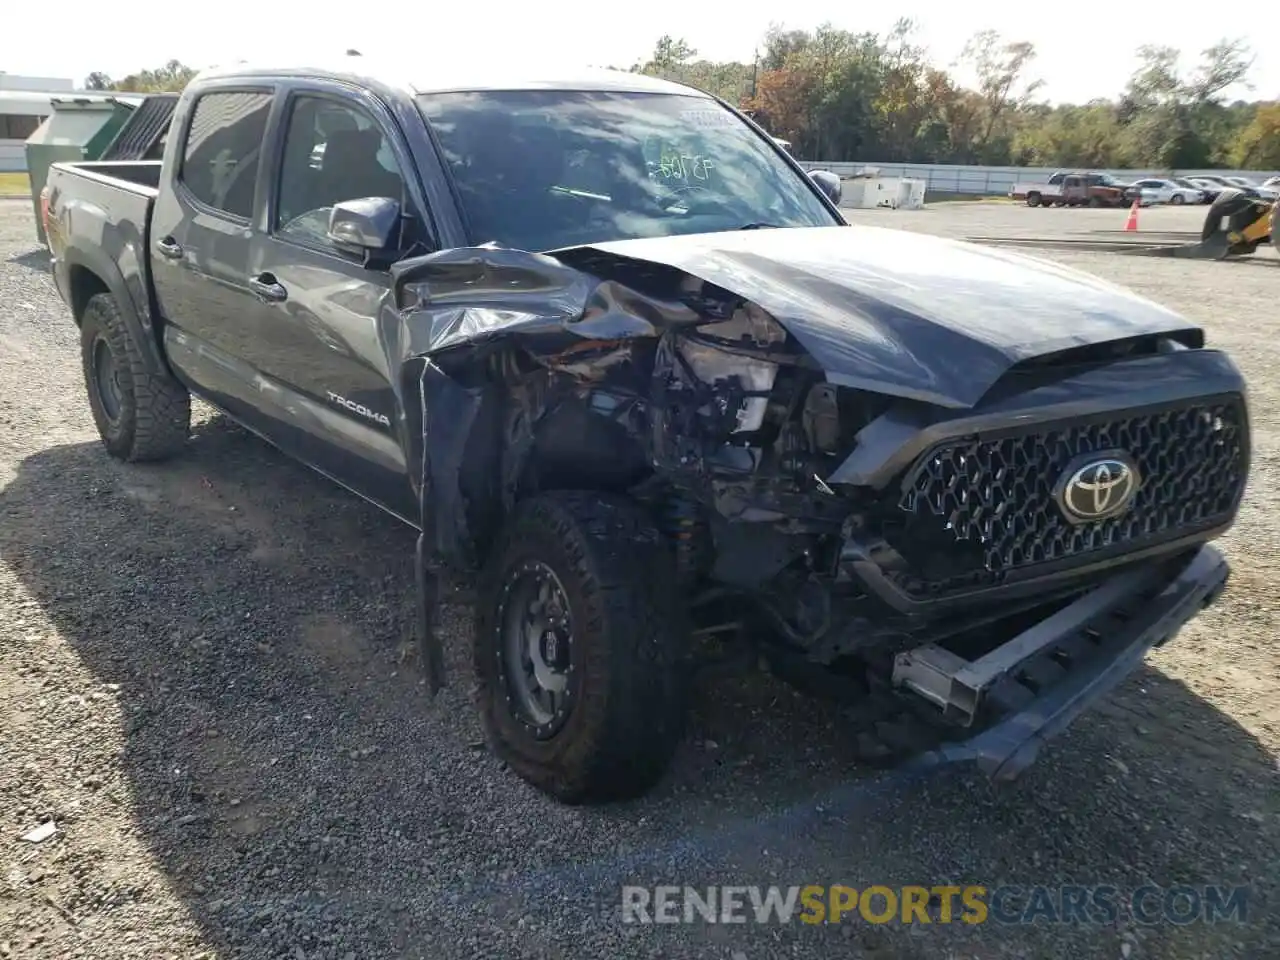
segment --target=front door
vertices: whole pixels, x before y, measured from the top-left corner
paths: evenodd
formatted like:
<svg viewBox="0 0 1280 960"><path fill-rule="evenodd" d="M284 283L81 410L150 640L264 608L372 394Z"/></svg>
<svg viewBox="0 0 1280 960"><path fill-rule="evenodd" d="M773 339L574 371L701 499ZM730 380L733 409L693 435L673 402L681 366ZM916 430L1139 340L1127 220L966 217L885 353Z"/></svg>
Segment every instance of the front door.
<svg viewBox="0 0 1280 960"><path fill-rule="evenodd" d="M365 268L360 258L335 248L327 239L329 212L340 201L369 197L384 197L410 205L402 171L407 157L392 119L364 96L337 90L305 89L289 94L275 142L277 161L264 229L255 236L248 271L260 294L249 309L254 331L254 367L288 394L291 414L281 444L348 487L406 518L417 517L396 427L397 409L391 381L396 358L385 357L377 332L378 312L390 282L386 270Z"/></svg>

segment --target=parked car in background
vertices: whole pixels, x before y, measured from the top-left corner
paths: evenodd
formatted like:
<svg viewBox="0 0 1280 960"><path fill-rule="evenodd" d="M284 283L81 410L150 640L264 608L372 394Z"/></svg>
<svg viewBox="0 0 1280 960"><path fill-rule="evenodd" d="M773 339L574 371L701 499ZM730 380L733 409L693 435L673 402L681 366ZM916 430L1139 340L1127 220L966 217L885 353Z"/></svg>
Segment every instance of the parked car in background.
<svg viewBox="0 0 1280 960"><path fill-rule="evenodd" d="M1215 184L1221 193L1225 189L1252 189L1252 187L1243 187L1238 183L1231 183L1230 180L1215 173L1200 173L1195 175L1197 180L1205 180L1209 183Z"/></svg>
<svg viewBox="0 0 1280 960"><path fill-rule="evenodd" d="M1212 203L1225 188L1226 190L1226 185L1215 180L1200 176L1187 178L1189 182L1198 186L1204 191L1208 202Z"/></svg>
<svg viewBox="0 0 1280 960"><path fill-rule="evenodd" d="M1272 177L1263 182L1263 186L1280 189L1280 176Z"/></svg>
<svg viewBox="0 0 1280 960"><path fill-rule="evenodd" d="M1200 188L1182 186L1171 180L1155 178L1136 180L1135 185L1142 189L1144 202L1173 204L1174 205L1203 203L1204 193Z"/></svg>
<svg viewBox="0 0 1280 960"><path fill-rule="evenodd" d="M1244 177L1238 176L1223 176L1224 180L1237 189L1256 191L1263 199L1272 200L1280 199L1280 190L1275 187L1257 183Z"/></svg>
<svg viewBox="0 0 1280 960"><path fill-rule="evenodd" d="M1009 193L1010 199L1023 200L1030 206L1108 206L1125 205L1136 199L1142 200L1141 190L1132 184L1122 182L1109 174L1088 172L1069 172L1057 171L1043 183L1028 182L1015 184Z"/></svg>
<svg viewBox="0 0 1280 960"><path fill-rule="evenodd" d="M1094 183L1107 187L1119 190L1121 195L1121 203L1126 204L1132 203L1134 200L1143 201L1142 190L1130 181L1124 181L1110 174L1088 174Z"/></svg>
<svg viewBox="0 0 1280 960"><path fill-rule="evenodd" d="M1136 197L1132 195L1131 185L1123 184L1106 174L1083 173L1085 174L1071 174L1064 178L1063 195L1065 203L1069 206L1121 206L1135 198L1141 199L1140 192Z"/></svg>
<svg viewBox="0 0 1280 960"><path fill-rule="evenodd" d="M1011 199L1025 201L1028 206L1035 207L1042 206L1063 205L1062 186L1066 174L1060 172L1054 174L1044 182L1020 182L1014 184L1009 193Z"/></svg>
<svg viewBox="0 0 1280 960"><path fill-rule="evenodd" d="M1173 183L1184 188L1196 191L1201 195L1200 203L1208 204L1221 191L1217 186L1206 181L1197 182L1194 178L1171 178Z"/></svg>

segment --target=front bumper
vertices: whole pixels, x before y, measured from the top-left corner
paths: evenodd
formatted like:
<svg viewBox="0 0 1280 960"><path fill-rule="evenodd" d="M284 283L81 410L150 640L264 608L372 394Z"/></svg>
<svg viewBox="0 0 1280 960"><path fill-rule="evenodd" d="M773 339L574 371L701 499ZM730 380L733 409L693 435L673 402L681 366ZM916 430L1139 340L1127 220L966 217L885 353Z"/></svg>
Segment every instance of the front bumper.
<svg viewBox="0 0 1280 960"><path fill-rule="evenodd" d="M1047 740L1064 731L1077 716L1111 690L1134 671L1149 649L1164 645L1188 621L1218 598L1229 577L1229 564L1214 546L1204 545L1154 594L1136 591L1128 597L1114 598L1108 611L1075 604L1046 621L1064 644L1072 636L1099 623L1099 615L1125 616L1124 623L1105 635L1093 655L1073 667L1053 685L1042 689L1031 702L1019 705L967 740L947 743L916 759L921 766L972 760L995 780L1012 780L1032 764Z"/></svg>

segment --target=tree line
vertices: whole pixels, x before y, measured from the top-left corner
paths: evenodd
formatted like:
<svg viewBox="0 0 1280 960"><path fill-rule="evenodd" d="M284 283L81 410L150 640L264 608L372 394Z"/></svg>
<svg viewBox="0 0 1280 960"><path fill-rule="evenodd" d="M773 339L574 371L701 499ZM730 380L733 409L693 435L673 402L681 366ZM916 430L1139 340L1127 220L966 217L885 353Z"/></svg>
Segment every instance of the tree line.
<svg viewBox="0 0 1280 960"><path fill-rule="evenodd" d="M960 62L977 80L976 89L962 86L948 71L932 63L914 39L916 24L904 18L886 35L821 26L811 31L770 28L753 63L706 61L683 39L663 35L648 59L628 69L693 85L748 111L774 135L790 141L797 156L814 160L1178 170L1222 168L1280 170L1280 101L1226 101L1225 91L1247 81L1254 57L1246 41L1224 39L1204 49L1192 65L1173 47L1140 46L1137 66L1124 89L1113 99L1052 106L1038 97L1043 84L1035 75L1036 50L1031 42L1009 40L994 30L979 31L965 45ZM86 87L144 93L181 90L197 72L176 59L117 80L97 71L86 79Z"/></svg>
<svg viewBox="0 0 1280 960"><path fill-rule="evenodd" d="M914 38L916 24L904 18L886 36L822 26L812 31L770 28L753 63L702 60L684 39L662 36L649 59L630 70L688 83L746 109L775 136L789 140L798 156L813 160L1154 169L1280 169L1280 102L1225 101L1224 92L1248 79L1254 57L1244 40L1222 40L1206 48L1192 65L1175 48L1140 46L1137 68L1117 98L1080 104L1050 105L1037 97L1043 85L1035 75L1035 46L1030 42L1009 40L991 29L976 33L964 47L960 62L978 81L975 90L960 85L948 71L930 62Z"/></svg>

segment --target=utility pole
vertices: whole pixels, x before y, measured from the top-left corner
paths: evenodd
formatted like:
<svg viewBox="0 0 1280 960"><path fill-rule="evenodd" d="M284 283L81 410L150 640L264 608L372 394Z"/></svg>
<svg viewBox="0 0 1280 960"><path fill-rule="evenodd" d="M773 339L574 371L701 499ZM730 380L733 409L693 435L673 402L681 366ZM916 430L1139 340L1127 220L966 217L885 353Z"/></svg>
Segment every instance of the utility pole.
<svg viewBox="0 0 1280 960"><path fill-rule="evenodd" d="M754 50L753 64L753 68L751 86L751 96L754 100L757 92L757 81L759 56L758 47Z"/></svg>

